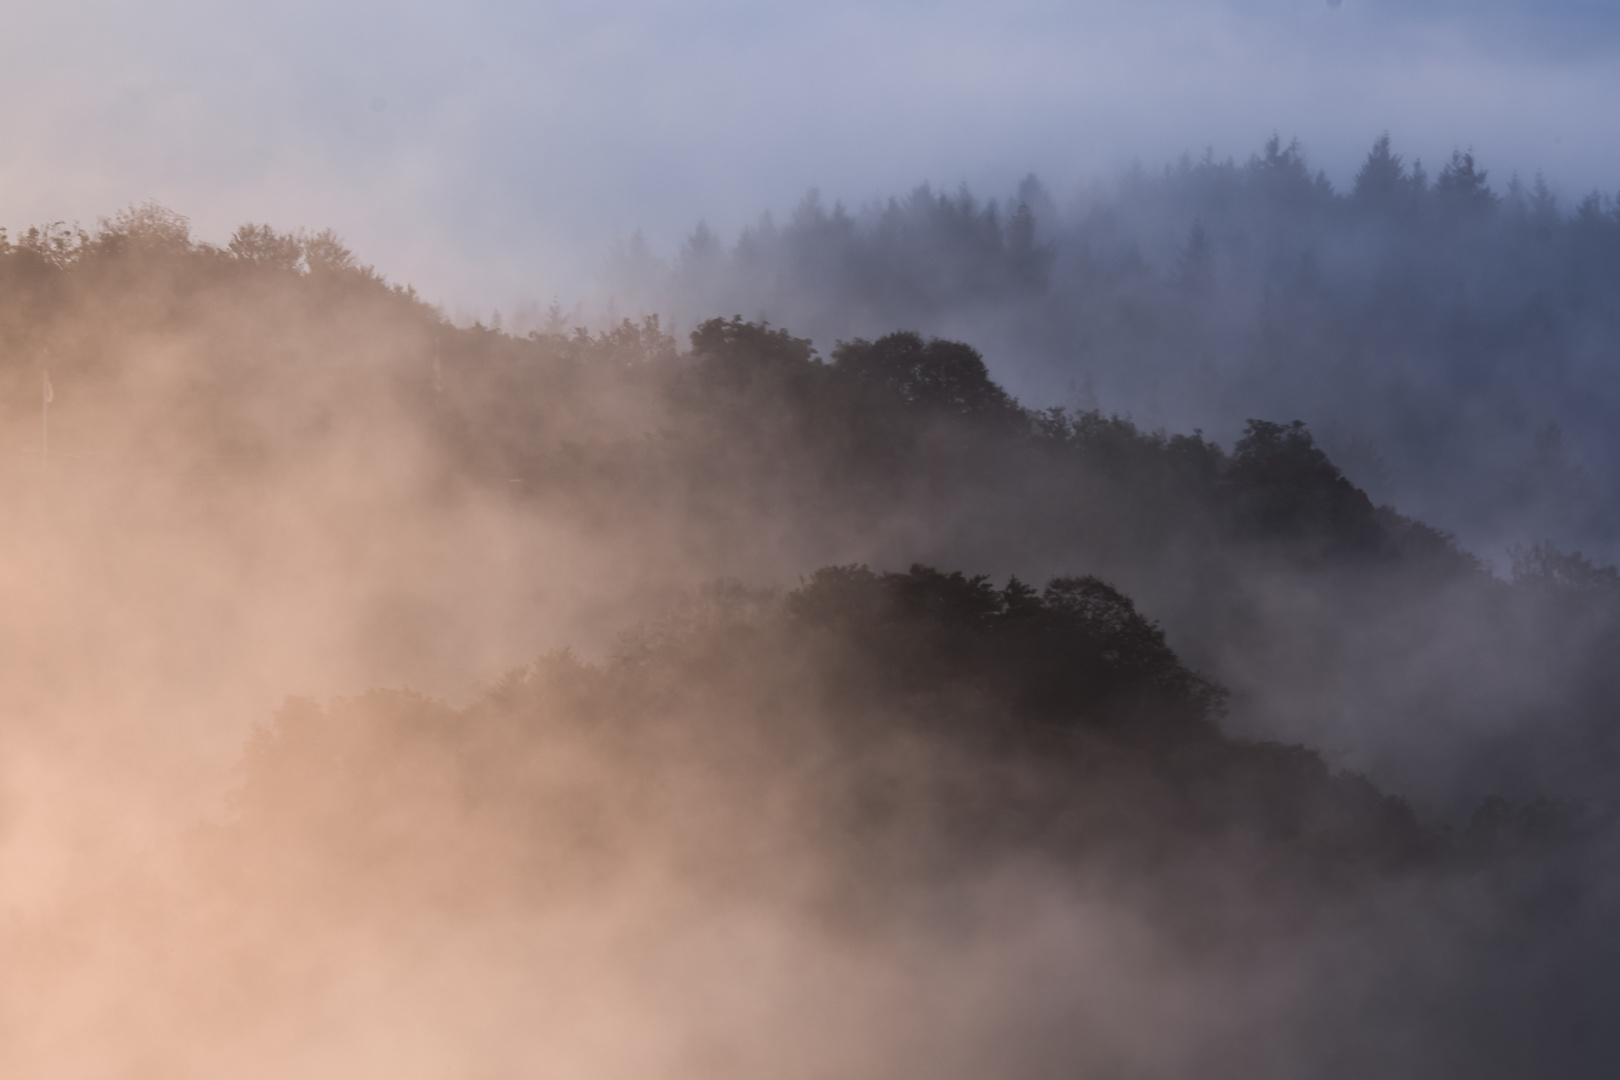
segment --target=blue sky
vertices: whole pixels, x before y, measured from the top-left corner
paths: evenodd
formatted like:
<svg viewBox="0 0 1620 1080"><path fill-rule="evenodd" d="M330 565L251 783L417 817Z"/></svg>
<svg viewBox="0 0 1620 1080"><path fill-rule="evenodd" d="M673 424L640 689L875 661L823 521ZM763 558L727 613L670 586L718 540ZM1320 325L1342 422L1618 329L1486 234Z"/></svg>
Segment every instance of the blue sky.
<svg viewBox="0 0 1620 1080"><path fill-rule="evenodd" d="M445 4L291 0L275 5L10 1L0 19L0 222L85 221L150 197L192 217L199 236L220 241L242 220L337 229L366 260L455 308L509 307L525 299L573 298L612 239L639 228L666 251L701 217L727 233L765 209L786 210L811 186L853 204L929 181L999 195L1033 169L1057 192L1139 161L1153 168L1187 151L1244 157L1274 132L1302 139L1313 162L1342 184L1379 131L1389 130L1399 150L1435 163L1456 147L1473 147L1495 178L1542 171L1567 198L1620 185L1620 4L1607 0L1226 0L1040 0L779 4L719 0Z"/></svg>

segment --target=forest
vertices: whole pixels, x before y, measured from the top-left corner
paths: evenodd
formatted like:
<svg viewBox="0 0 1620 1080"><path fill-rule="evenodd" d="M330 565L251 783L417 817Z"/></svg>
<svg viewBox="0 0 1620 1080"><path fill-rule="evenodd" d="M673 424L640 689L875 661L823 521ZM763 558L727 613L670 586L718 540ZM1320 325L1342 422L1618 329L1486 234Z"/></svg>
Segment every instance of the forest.
<svg viewBox="0 0 1620 1080"><path fill-rule="evenodd" d="M769 213L728 242L702 224L670 259L635 238L615 249L604 289L625 308L661 311L689 324L732 311L792 327L822 345L904 329L970 341L998 358L997 375L1024 400L1129 415L1148 430L1205 431L1233 440L1252 415L1303 420L1358 485L1489 552L1550 539L1610 560L1617 558L1616 383L1612 373L1620 267L1620 209L1613 192L1560 193L1545 177L1496 176L1465 147L1429 167L1398 152L1386 135L1377 139L1346 189L1337 191L1298 142L1274 137L1244 161L1190 155L1156 173L1138 166L1114 180L1056 192L1031 175L1005 200L922 186L905 195L846 209L813 192L779 222Z"/></svg>
<svg viewBox="0 0 1620 1080"><path fill-rule="evenodd" d="M787 227L750 230L729 249L702 229L672 268L639 262L647 315L593 328L461 326L357 258L336 236L245 224L221 247L193 239L186 218L148 203L85 229L55 225L0 237L0 513L7 837L38 884L2 925L1 1060L28 1075L592 1075L1605 1076L1615 1056L1617 813L1620 577L1610 558L1602 418L1620 225L1601 196L1565 216L1544 184L1496 195L1466 152L1429 179L1380 140L1348 195L1275 140L1245 165L1192 160L1066 210L1030 181L1012 210L928 191L853 215L808 201ZM1546 476L1505 458L1515 431L1545 455ZM1089 388L1069 402L1028 404L1068 377Z"/></svg>

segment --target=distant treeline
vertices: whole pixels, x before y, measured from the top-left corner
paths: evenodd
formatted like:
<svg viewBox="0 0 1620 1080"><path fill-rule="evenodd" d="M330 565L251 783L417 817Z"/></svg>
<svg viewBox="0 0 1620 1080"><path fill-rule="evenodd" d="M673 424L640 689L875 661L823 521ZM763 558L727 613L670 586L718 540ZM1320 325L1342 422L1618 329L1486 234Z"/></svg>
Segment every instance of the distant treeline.
<svg viewBox="0 0 1620 1080"><path fill-rule="evenodd" d="M1345 192L1310 167L1299 144L1274 139L1246 161L1188 157L1157 174L1138 168L1114 183L1056 195L1030 176L1005 203L922 187L905 196L851 210L811 195L780 224L768 215L728 244L701 225L672 262L660 261L638 240L618 249L608 287L621 304L692 320L730 311L791 326L822 344L902 327L974 341L992 353L997 377L1028 399L1128 413L1147 427L1202 428L1232 438L1254 414L1304 418L1358 483L1490 550L1547 536L1615 556L1620 539L1620 385L1612 365L1620 344L1620 208L1607 192L1562 201L1545 179L1492 178L1471 152L1459 149L1432 171L1400 154L1381 136Z"/></svg>

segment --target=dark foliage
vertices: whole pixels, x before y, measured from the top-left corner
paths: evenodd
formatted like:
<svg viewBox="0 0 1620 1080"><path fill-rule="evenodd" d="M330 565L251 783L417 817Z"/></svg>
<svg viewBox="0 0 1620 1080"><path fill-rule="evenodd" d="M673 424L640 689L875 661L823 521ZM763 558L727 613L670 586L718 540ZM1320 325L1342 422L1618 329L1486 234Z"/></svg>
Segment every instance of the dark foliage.
<svg viewBox="0 0 1620 1080"><path fill-rule="evenodd" d="M933 339L925 342L918 334L906 332L889 334L874 343L859 339L839 346L833 353L836 370L842 375L891 393L913 409L974 416L1007 415L1015 411L1015 405L1003 390L991 380L980 353L964 343Z"/></svg>
<svg viewBox="0 0 1620 1080"><path fill-rule="evenodd" d="M377 692L324 709L293 701L251 745L238 804L246 830L292 827L298 843L351 845L337 855L404 874L424 873L434 859L454 859L455 834L419 825L424 817L490 830L553 829L535 810L561 795L539 780L546 757L578 739L620 763L640 761L653 769L641 782L653 787L697 768L729 803L728 830L751 818L754 800L791 788L807 816L792 827L838 831L831 849L854 861L836 873L890 874L969 875L1021 852L1159 873L1213 845L1230 847L1234 860L1262 852L1271 887L1314 891L1440 865L1444 845L1406 807L1353 774L1337 773L1305 747L1227 739L1214 726L1223 691L1184 666L1126 596L1095 578L1056 578L1040 594L1015 580L998 590L985 579L918 566L905 573L875 573L863 567L824 568L779 603L720 603L597 668L557 656L511 676L473 706L459 712L411 694ZM610 791L577 792L594 803Z"/></svg>
<svg viewBox="0 0 1620 1080"><path fill-rule="evenodd" d="M1561 200L1546 180L1492 177L1469 149L1456 149L1434 175L1393 149L1387 134L1377 139L1345 193L1308 164L1303 147L1274 137L1246 161L1188 157L1156 174L1140 169L1069 199L1055 197L1031 176L1004 205L928 191L850 211L810 197L785 226L751 229L729 249L709 233L712 254L701 277L682 265L662 277L650 262L622 267L614 287L650 308L692 320L717 310L756 311L825 343L876 336L896 326L973 341L997 359L996 377L1028 401L1103 404L1155 427L1208 430L1234 440L1250 417L1302 417L1357 483L1479 544L1531 543L1548 536L1612 559L1620 554L1620 387L1609 368L1620 330L1613 297L1620 288L1620 212L1610 191ZM1562 430L1562 447L1550 457L1537 443L1549 423Z"/></svg>
<svg viewBox="0 0 1620 1080"><path fill-rule="evenodd" d="M330 234L300 237L248 225L225 251L188 241L183 220L149 207L87 233L39 229L0 251L3 407L22 430L35 431L39 369L48 366L57 390L52 443L78 478L134 465L190 477L203 488L344 454L394 454L401 430L421 449L421 480L447 498L478 491L585 531L633 561L649 582L728 572L769 581L823 563L934 563L1042 578L1078 564L1115 582L1158 614L1176 648L1231 687L1235 721L1243 731L1357 747L1357 761L1385 781L1459 809L1494 791L1595 793L1619 749L1607 720L1620 693L1608 650L1620 636L1620 611L1600 565L1544 544L1503 584L1444 533L1375 503L1344 475L1303 424L1252 420L1229 452L1201 433L1169 435L1096 410L1027 410L996 384L972 346L907 332L847 341L824 363L806 338L736 317L702 323L684 354L654 318L593 334L554 328L519 338L483 326L455 329L412 294L359 265ZM1295 151L1274 147L1266 183L1306 206L1320 193L1299 178ZM1553 470L1564 445L1551 428L1542 455ZM8 483L27 483L31 458L18 457ZM1407 732L1464 732L1411 745Z"/></svg>
<svg viewBox="0 0 1620 1080"><path fill-rule="evenodd" d="M1006 714L1044 724L1185 738L1214 735L1212 721L1223 695L1212 683L1186 670L1165 643L1162 631L1137 613L1130 599L1094 577L1055 579L1039 594L1014 578L999 591L983 576L969 577L915 565L908 574L878 574L856 566L818 570L788 601L788 610L809 626L825 630L854 651L885 694L929 694L948 699L987 694ZM840 684L858 686L858 678Z"/></svg>
<svg viewBox="0 0 1620 1080"><path fill-rule="evenodd" d="M368 941L424 909L471 922L611 899L650 854L722 914L770 898L805 912L839 946L870 950L887 932L951 915L967 890L1005 873L1078 904L1109 895L1154 935L1156 961L1176 973L1213 968L1231 988L1246 988L1269 954L1299 955L1289 985L1309 1023L1306 1075L1335 1075L1344 1061L1419 1069L1410 1075L1511 1076L1524 1056L1557 1058L1563 1075L1601 1075L1609 1043L1602 1026L1570 1033L1572 1018L1595 1017L1612 982L1604 878L1592 871L1611 846L1612 828L1579 805L1549 800L1486 799L1460 834L1424 827L1406 804L1302 746L1228 738L1213 726L1221 691L1183 665L1125 595L1095 578L1054 579L1043 590L923 567L887 574L847 565L822 569L780 602L730 585L706 590L603 665L555 654L511 675L463 710L407 693L378 691L329 705L293 700L247 749L233 822L208 838L216 865L251 893L319 897L323 917L365 928ZM1367 1040L1368 1017L1399 1010L1399 1045ZM1272 1047L1293 1034L1266 1028L1253 1037ZM1017 904L992 919L1021 918Z"/></svg>
<svg viewBox="0 0 1620 1080"><path fill-rule="evenodd" d="M1399 542L1385 531L1368 496L1349 482L1322 452L1300 420L1288 425L1250 420L1243 438L1235 444L1228 475L1236 494L1234 509L1240 528L1260 536L1335 545L1347 553L1376 551L1381 545L1398 546Z"/></svg>

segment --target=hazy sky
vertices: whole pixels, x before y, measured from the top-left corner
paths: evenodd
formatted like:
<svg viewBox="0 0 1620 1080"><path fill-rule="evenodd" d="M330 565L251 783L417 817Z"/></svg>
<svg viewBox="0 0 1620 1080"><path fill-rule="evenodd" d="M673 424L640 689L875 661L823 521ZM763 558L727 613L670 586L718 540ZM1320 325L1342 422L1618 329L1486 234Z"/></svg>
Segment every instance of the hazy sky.
<svg viewBox="0 0 1620 1080"><path fill-rule="evenodd" d="M6 0L1 18L0 223L85 222L150 197L192 217L200 237L222 241L243 220L337 229L366 261L454 307L480 308L583 294L575 284L614 239L639 227L666 251L701 217L727 233L767 208L786 211L811 186L853 204L927 181L999 196L1031 169L1061 193L1085 175L1109 175L1136 159L1156 168L1187 150L1245 157L1273 132L1301 138L1312 160L1342 185L1376 134L1388 129L1398 150L1435 164L1455 147L1473 147L1496 179L1543 170L1566 197L1620 186L1620 5L1610 0L1063 0L782 4L705 0L420 3L289 0L275 4Z"/></svg>

